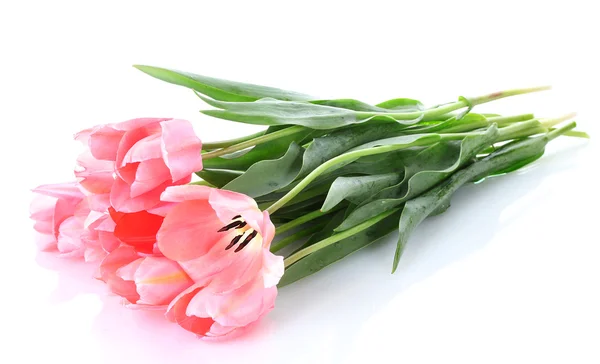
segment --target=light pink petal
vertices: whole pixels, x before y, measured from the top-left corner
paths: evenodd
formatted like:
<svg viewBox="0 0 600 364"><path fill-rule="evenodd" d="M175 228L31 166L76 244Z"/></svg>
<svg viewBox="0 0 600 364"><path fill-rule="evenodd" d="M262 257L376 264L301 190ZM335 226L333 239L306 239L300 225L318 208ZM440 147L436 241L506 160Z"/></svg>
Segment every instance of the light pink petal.
<svg viewBox="0 0 600 364"><path fill-rule="evenodd" d="M139 294L137 293L135 283L131 281L124 280L116 274L118 269L140 258L133 248L126 246L121 246L113 251L105 257L100 265L99 273L100 279L104 281L112 292L126 299L132 303L136 303L139 299Z"/></svg>
<svg viewBox="0 0 600 364"><path fill-rule="evenodd" d="M107 211L110 206L110 192L105 194L93 194L87 197L88 204L91 210L98 211L104 213Z"/></svg>
<svg viewBox="0 0 600 364"><path fill-rule="evenodd" d="M86 146L88 146L89 139L94 129L95 128L89 128L81 131L75 134L74 137L75 140L80 142Z"/></svg>
<svg viewBox="0 0 600 364"><path fill-rule="evenodd" d="M79 155L77 162L77 166L75 171L75 175L83 188L89 192L95 194L100 194L109 193L114 179L114 162L94 158L90 151L88 150Z"/></svg>
<svg viewBox="0 0 600 364"><path fill-rule="evenodd" d="M263 257L262 274L264 282L264 287L267 288L276 286L280 280L284 272L284 268L283 257L275 255L267 249L263 249Z"/></svg>
<svg viewBox="0 0 600 364"><path fill-rule="evenodd" d="M165 190L161 196L161 200L167 202L180 202L194 200L208 200L210 194L213 189L209 187L205 186L195 185L182 185L180 186L173 186L169 187Z"/></svg>
<svg viewBox="0 0 600 364"><path fill-rule="evenodd" d="M186 313L187 306L194 296L202 289L201 285L196 284L196 285L190 287L175 298L170 304L167 310L166 316L170 321L175 322L185 329L198 335L205 335L214 323L213 319L206 317L202 317L188 316Z"/></svg>
<svg viewBox="0 0 600 364"><path fill-rule="evenodd" d="M187 275L177 263L166 258L158 257L146 257L136 270L134 275L138 293L140 296L140 303L152 305L167 305L178 295L194 283Z"/></svg>
<svg viewBox="0 0 600 364"><path fill-rule="evenodd" d="M77 203L85 197L80 190L77 182L70 182L66 183L51 184L41 185L32 190L33 192L48 196L54 197L60 199L66 200L73 201Z"/></svg>
<svg viewBox="0 0 600 364"><path fill-rule="evenodd" d="M134 281L135 279L135 273L144 260L144 259L146 259L141 257L129 263L118 268L115 273L118 277L124 280L129 281Z"/></svg>
<svg viewBox="0 0 600 364"><path fill-rule="evenodd" d="M166 188L167 183L147 193L132 199L130 193L130 186L124 181L117 177L111 191L110 198L111 204L116 210L129 213L151 209L160 202L160 195L163 191L163 187Z"/></svg>
<svg viewBox="0 0 600 364"><path fill-rule="evenodd" d="M115 129L124 131L128 131L140 128L150 128L159 129L159 123L166 120L169 120L169 118L135 118L137 119L132 119L118 123L114 124Z"/></svg>
<svg viewBox="0 0 600 364"><path fill-rule="evenodd" d="M137 163L130 163L118 168L117 167L115 171L117 178L123 179L128 185L132 184L135 180L137 169L140 163L136 162Z"/></svg>
<svg viewBox="0 0 600 364"><path fill-rule="evenodd" d="M107 253L102 247L90 246L86 246L84 253L84 261L89 262L96 262L102 260L107 254Z"/></svg>
<svg viewBox="0 0 600 364"><path fill-rule="evenodd" d="M183 202L173 207L167 214L157 235L158 246L165 256L173 260L180 261L185 261L200 257L205 254L226 234L217 232L224 225L217 217L207 200L196 200Z"/></svg>
<svg viewBox="0 0 600 364"><path fill-rule="evenodd" d="M75 255L83 256L84 245L81 238L84 231L83 225L83 221L73 216L66 219L60 224L58 237L57 240L57 248L62 253L79 252Z"/></svg>
<svg viewBox="0 0 600 364"><path fill-rule="evenodd" d="M130 191L130 197L133 198L137 197L154 189L162 184L171 182L169 170L162 159L152 159L141 162L138 167L136 172L135 181L131 184Z"/></svg>
<svg viewBox="0 0 600 364"><path fill-rule="evenodd" d="M263 248L269 249L272 241L275 235L275 227L270 218L268 211L263 211L263 217L261 226L260 230L259 230L263 238Z"/></svg>
<svg viewBox="0 0 600 364"><path fill-rule="evenodd" d="M123 158L122 165L129 163L141 162L152 159L162 159L161 143L161 139L160 134L151 134L139 140L129 148Z"/></svg>
<svg viewBox="0 0 600 364"><path fill-rule="evenodd" d="M161 122L162 134L161 142L162 154L164 161L170 170L173 181L181 179L193 173L202 169L202 164L201 149L202 145L200 140L196 135L191 124L188 121L179 119L173 119Z"/></svg>
<svg viewBox="0 0 600 364"><path fill-rule="evenodd" d="M255 279L236 290L226 294L210 294L210 286L204 289L194 296L189 303L186 312L186 316L200 316L208 314L214 321L224 326L236 326L240 327L245 326L257 320L273 306L277 291L275 287L264 289L262 279Z"/></svg>
<svg viewBox="0 0 600 364"><path fill-rule="evenodd" d="M47 221L51 221L53 217L54 210L57 200L57 198L44 195L35 195L30 205L30 218L36 220Z"/></svg>
<svg viewBox="0 0 600 364"><path fill-rule="evenodd" d="M210 204L223 223L230 221L234 216L241 215L248 224L260 232L263 217L255 201L246 195L231 191L216 189L212 188L210 191L209 200Z"/></svg>
<svg viewBox="0 0 600 364"><path fill-rule="evenodd" d="M116 129L110 125L101 125L94 128L89 135L88 145L93 156L97 159L101 160L114 161L116 160L118 147L125 132Z"/></svg>
<svg viewBox="0 0 600 364"><path fill-rule="evenodd" d="M152 135L160 132L160 127L158 123L154 124L150 124L143 127L136 128L130 129L124 133L122 138L119 144L116 157L116 167L119 168L124 167L126 164L125 159L130 149L134 147L134 145L143 139Z"/></svg>

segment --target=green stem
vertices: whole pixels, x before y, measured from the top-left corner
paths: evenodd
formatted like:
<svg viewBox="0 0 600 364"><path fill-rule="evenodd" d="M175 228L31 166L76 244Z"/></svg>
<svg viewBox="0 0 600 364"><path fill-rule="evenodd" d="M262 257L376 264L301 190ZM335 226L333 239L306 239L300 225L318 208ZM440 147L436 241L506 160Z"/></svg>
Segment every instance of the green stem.
<svg viewBox="0 0 600 364"><path fill-rule="evenodd" d="M308 255L335 243L351 236L361 231L370 227L389 216L398 211L400 209L392 209L376 216L362 223L342 232L329 237L305 248L293 254L284 260L284 265L286 268L290 265L296 262L302 258Z"/></svg>
<svg viewBox="0 0 600 364"><path fill-rule="evenodd" d="M217 157L229 154L246 149L253 146L271 141L279 138L297 133L306 129L302 126L293 126L287 128L276 131L275 132L259 136L225 148L210 152L202 155L203 160Z"/></svg>
<svg viewBox="0 0 600 364"><path fill-rule="evenodd" d="M264 130L257 133L242 137L228 140L220 141L209 143L203 143L203 148L209 150L224 148L243 142L253 139L257 138L265 134L266 130Z"/></svg>
<svg viewBox="0 0 600 364"><path fill-rule="evenodd" d="M203 180L199 181L191 182L188 184L192 185L196 185L212 187L214 188L215 186L207 181Z"/></svg>
<svg viewBox="0 0 600 364"><path fill-rule="evenodd" d="M319 231L326 226L326 222L307 228L303 229L272 244L270 251L274 253L282 249L292 243L300 239L313 234Z"/></svg>
<svg viewBox="0 0 600 364"><path fill-rule="evenodd" d="M389 116L397 120L411 120L421 118L425 120L441 116L466 107L471 107L503 98L518 95L541 91L550 89L549 85L540 87L528 88L507 90L470 98L462 98L458 101L448 104L422 111L403 113L387 113L365 112L359 112L358 115L365 118L373 116L384 115Z"/></svg>
<svg viewBox="0 0 600 364"><path fill-rule="evenodd" d="M337 205L335 208L326 212L322 212L321 210L317 210L300 217L294 220L288 222L276 228L276 235L284 233L292 229L305 223L326 215L340 208L343 205Z"/></svg>
<svg viewBox="0 0 600 364"><path fill-rule="evenodd" d="M488 127L494 123L496 123L498 127L506 126L516 122L520 122L530 120L534 118L533 114L522 114L520 115L508 116L492 117L482 120L476 122L466 123L462 125L456 125L456 126L441 130L440 133L447 133L466 132L474 130L480 128Z"/></svg>

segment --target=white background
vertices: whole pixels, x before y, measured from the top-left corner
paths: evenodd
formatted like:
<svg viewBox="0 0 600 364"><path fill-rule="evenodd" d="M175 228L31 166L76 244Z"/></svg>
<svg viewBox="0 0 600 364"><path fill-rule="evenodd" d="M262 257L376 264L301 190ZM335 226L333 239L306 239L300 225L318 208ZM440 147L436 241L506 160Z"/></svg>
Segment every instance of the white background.
<svg viewBox="0 0 600 364"><path fill-rule="evenodd" d="M315 1L196 1L184 3L176 1L54 1L3 1L0 6L0 90L2 177L1 225L2 229L1 279L0 362L5 363L499 363L600 363L600 256L598 179L599 95L598 14L589 1ZM245 134L257 128L211 119L198 113L204 106L190 91L150 78L129 66L136 63L170 67L207 75L291 89L323 97L353 97L372 103L395 97L416 97L429 105L506 88L553 84L554 91L504 100L477 109L505 114L531 112L548 117L578 110L580 127L596 137L588 142L569 138L552 144L546 156L525 171L465 187L453 198L453 206L444 214L428 220L414 233L395 276L390 274L395 235L280 292L275 310L250 334L233 342L204 343L156 314L126 310L91 277L92 268L36 254L28 208L32 186L69 180L78 147L71 134L88 126L143 116L170 116L191 119L202 139L207 141Z"/></svg>

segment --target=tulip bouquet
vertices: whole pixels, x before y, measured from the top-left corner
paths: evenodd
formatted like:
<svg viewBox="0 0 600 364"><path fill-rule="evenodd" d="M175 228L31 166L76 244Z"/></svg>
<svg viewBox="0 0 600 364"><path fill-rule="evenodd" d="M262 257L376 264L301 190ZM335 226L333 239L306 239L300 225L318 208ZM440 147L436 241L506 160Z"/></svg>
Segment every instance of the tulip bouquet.
<svg viewBox="0 0 600 364"><path fill-rule="evenodd" d="M40 249L98 264L97 277L129 307L164 310L167 318L203 338L230 337L244 332L273 308L278 288L304 278L397 230L399 235L391 271L395 270L411 232L427 217L446 211L453 193L464 184L519 169L543 156L546 144L560 135L587 137L586 133L575 131L571 116L544 120L527 114L509 116L472 113L474 106L510 96L539 91L547 88L518 89L494 93L427 108L415 99L396 98L373 105L352 99L325 100L290 91L230 81L148 66L136 66L139 70L164 81L190 88L213 109L202 111L205 115L237 122L268 126L265 130L247 137L202 144L188 121L168 118L143 118L92 127L74 135L86 148L77 158L74 182L38 186L31 210Z"/></svg>

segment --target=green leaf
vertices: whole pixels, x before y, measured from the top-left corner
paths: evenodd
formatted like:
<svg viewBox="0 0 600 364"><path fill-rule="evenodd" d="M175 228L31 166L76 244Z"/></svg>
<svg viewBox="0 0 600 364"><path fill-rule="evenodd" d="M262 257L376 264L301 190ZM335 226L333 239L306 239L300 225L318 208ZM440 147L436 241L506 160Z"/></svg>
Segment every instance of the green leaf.
<svg viewBox="0 0 600 364"><path fill-rule="evenodd" d="M224 170L220 170L204 169L196 173L199 177L217 187L221 188L228 183L238 177L243 173L238 171Z"/></svg>
<svg viewBox="0 0 600 364"><path fill-rule="evenodd" d="M319 138L315 138L307 149L303 159L303 164L300 176L306 175L323 163L346 152L355 147L374 140L401 132L404 127L400 124L393 122L372 122L334 131L327 135Z"/></svg>
<svg viewBox="0 0 600 364"><path fill-rule="evenodd" d="M385 102L377 106L371 105L355 99L333 99L331 100L312 100L310 103L352 110L356 111L377 112L389 112L393 110L412 111L419 111L423 110L422 104L416 100L406 99L396 99ZM386 108L387 105L391 106Z"/></svg>
<svg viewBox="0 0 600 364"><path fill-rule="evenodd" d="M147 74L161 80L192 89L217 100L239 102L250 102L267 97L287 101L307 101L313 99L313 97L292 91L283 90L275 88L232 81L204 76L186 72L163 68L141 65L134 65L134 67Z"/></svg>
<svg viewBox="0 0 600 364"><path fill-rule="evenodd" d="M315 130L307 129L301 132L282 137L256 146L249 151L238 157L232 158L217 157L208 159L203 162L205 168L225 169L236 170L246 170L251 166L256 163L263 160L277 159L283 156L292 142L300 144L310 136ZM270 126L267 131L266 134L282 129L282 126Z"/></svg>
<svg viewBox="0 0 600 364"><path fill-rule="evenodd" d="M389 120L404 125L412 125L418 122L421 117L409 120L395 120L392 114L388 115L371 112L359 111L315 104L302 102L289 102L268 98L262 99L255 102L224 102L200 96L207 104L223 110L202 110L203 114L223 119L250 124L267 125L299 125L314 129L334 129L358 123L362 123L374 118L381 120ZM398 110L393 112L397 114Z"/></svg>
<svg viewBox="0 0 600 364"><path fill-rule="evenodd" d="M385 174L351 177L338 177L332 184L321 209L323 211L328 211L344 200L347 200L354 203L360 203L365 198L362 196L371 196L374 192L398 183L402 179L403 173L391 173ZM359 198L358 202L355 198Z"/></svg>
<svg viewBox="0 0 600 364"><path fill-rule="evenodd" d="M276 191L283 192L296 179L306 175L324 162L345 152L351 148L371 140L375 140L384 136L396 133L402 130L402 126L394 122L390 123L383 123L375 122L334 131L324 136L313 139L313 141L303 154L301 158L301 167L292 179L292 171L289 166L290 160L283 158L267 161L258 162L251 167L239 179L246 187L236 180L235 188L237 192L247 191L251 188L254 193L253 197L260 197ZM277 176L281 173L286 173L285 178L277 177L277 183L265 183L265 175L253 172L249 170L260 163L268 163L270 175ZM260 195L256 194L259 190L254 185L261 184ZM323 178L319 182L315 181L315 185L322 183ZM377 171L387 164L382 164ZM364 170L374 169L368 167ZM246 174L251 174L247 178ZM294 163L295 168L298 165Z"/></svg>
<svg viewBox="0 0 600 364"><path fill-rule="evenodd" d="M427 190L446 178L456 170L470 161L476 156L478 152L493 143L498 133L496 126L492 126L485 131L467 136L461 141L450 141L437 143L429 147L405 162L404 178L400 183L383 189L364 200L335 231L341 231L346 230L384 212L399 206L409 199Z"/></svg>
<svg viewBox="0 0 600 364"><path fill-rule="evenodd" d="M522 166L533 161L544 153L545 147L549 140L548 135L520 140L509 143L482 159L456 172L440 184L419 196L412 199L405 204L399 223L399 229L400 233L395 254L392 273L396 270L401 255L412 232L426 217L443 212L450 207L450 200L454 192L467 182L480 179L492 174L509 169L513 171L515 166Z"/></svg>
<svg viewBox="0 0 600 364"><path fill-rule="evenodd" d="M397 98L385 101L376 105L376 107L393 110L412 110L419 111L425 109L423 105L420 101L412 99L406 98Z"/></svg>
<svg viewBox="0 0 600 364"><path fill-rule="evenodd" d="M264 160L256 163L249 168L245 173L233 180L223 187L225 189L246 194L251 197L257 197L271 192L289 184L294 180L301 168L302 164L302 157L304 150L295 143L291 143L285 155L278 159L272 160Z"/></svg>
<svg viewBox="0 0 600 364"><path fill-rule="evenodd" d="M301 259L287 268L278 286L282 287L315 273L327 266L351 254L352 253L373 243L396 229L400 212L393 214L374 225L354 235L317 251ZM327 233L320 236L318 238L326 238Z"/></svg>

